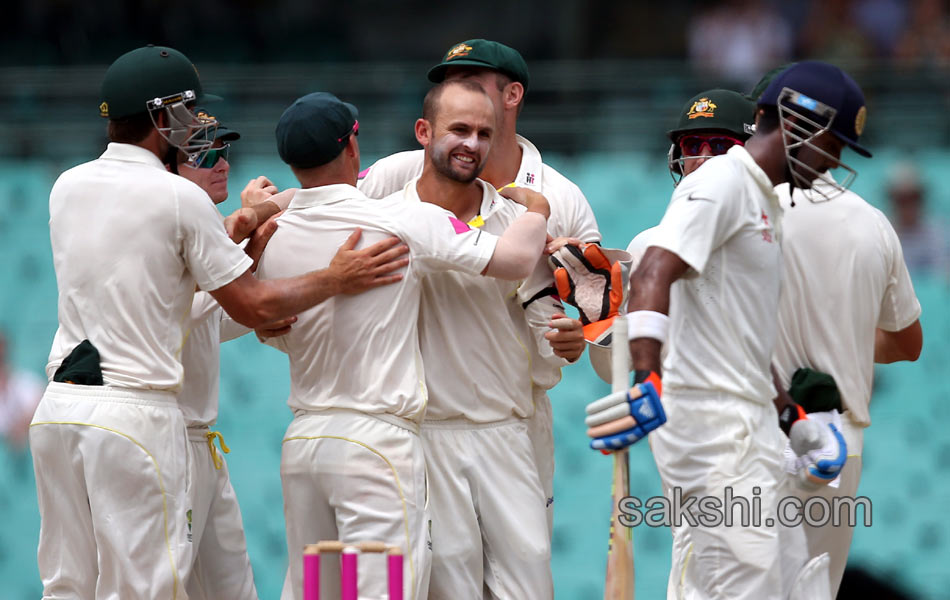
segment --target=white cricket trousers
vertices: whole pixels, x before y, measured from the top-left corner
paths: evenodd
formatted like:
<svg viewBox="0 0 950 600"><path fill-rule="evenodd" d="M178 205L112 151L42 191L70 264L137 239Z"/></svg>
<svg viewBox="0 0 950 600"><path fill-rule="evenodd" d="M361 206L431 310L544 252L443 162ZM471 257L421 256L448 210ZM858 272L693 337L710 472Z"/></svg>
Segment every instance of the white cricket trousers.
<svg viewBox="0 0 950 600"><path fill-rule="evenodd" d="M193 560L192 547L188 537L190 471L186 428L174 395L159 392L108 387L50 383L37 409L29 431L41 521L37 563L43 583L45 599L116 599L127 600L165 598L180 600L187 598L184 587Z"/></svg>
<svg viewBox="0 0 950 600"><path fill-rule="evenodd" d="M322 540L337 540L347 543L378 541L401 547L404 554L404 597L409 600L426 598L431 557L428 534L429 520L426 511L426 469L422 446L414 424L390 415L374 415L341 409L312 412L297 410L283 440L281 470L288 549L290 586L285 585L282 600L302 599L303 547ZM364 554L359 557L359 598L378 600L387 597L386 557L379 554ZM339 598L339 561L325 556L321 561L321 598Z"/></svg>
<svg viewBox="0 0 950 600"><path fill-rule="evenodd" d="M550 561L550 539L546 515L546 498L539 477L532 443L526 422L513 419L499 423L479 424L459 420L424 422L422 430L429 473L430 511L432 518L432 571L429 592L430 600L457 600L487 597L504 600L549 600L554 597Z"/></svg>
<svg viewBox="0 0 950 600"><path fill-rule="evenodd" d="M193 508L189 524L195 553L195 561L186 587L190 600L257 600L258 596L248 555L240 508L230 480L227 464L222 453L209 440L209 427L188 427L188 435L191 446L194 468L193 491Z"/></svg>
<svg viewBox="0 0 950 600"><path fill-rule="evenodd" d="M705 391L689 392L677 390L664 393L663 400L668 422L650 434L651 446L667 498L673 499L677 488L684 500L695 496L698 502L690 508L699 523L697 527L684 520L678 525L673 523L672 565L667 592L667 600L785 600L797 575L808 560L803 528L778 526L777 511L780 499L793 493L783 469L784 435L778 425L777 412L771 403L757 403L731 395ZM726 487L731 488L732 498L743 498L749 501L744 524L742 502L732 502L732 524L703 522L699 512L704 497L718 498L720 505L719 514L723 516ZM751 520L757 511L760 520L758 527ZM713 514L708 503L702 513ZM760 511L753 508L757 501Z"/></svg>
<svg viewBox="0 0 950 600"><path fill-rule="evenodd" d="M554 479L555 465L553 431L553 414L551 402L545 390L534 386L533 391L535 413L526 420L532 444L538 474L545 498L545 510L548 526L548 532L549 538L553 533L554 505Z"/></svg>
<svg viewBox="0 0 950 600"><path fill-rule="evenodd" d="M830 522L821 526L814 526L807 523L803 525L807 542L809 557L815 557L824 552L829 553L830 561L829 574L832 597L836 597L845 569L854 531L846 522L848 509L843 509L838 511L841 519L839 526L835 526ZM805 504L810 498L817 497L825 499L832 508L835 498L855 498L860 481L862 466L863 436L864 429L850 420L850 414L846 411L842 416L842 433L848 446L847 461L840 474L838 488L824 486L818 490L810 491L795 489L795 493ZM854 517L858 523L863 524L865 515L863 507ZM812 515L816 520L825 518L819 511Z"/></svg>

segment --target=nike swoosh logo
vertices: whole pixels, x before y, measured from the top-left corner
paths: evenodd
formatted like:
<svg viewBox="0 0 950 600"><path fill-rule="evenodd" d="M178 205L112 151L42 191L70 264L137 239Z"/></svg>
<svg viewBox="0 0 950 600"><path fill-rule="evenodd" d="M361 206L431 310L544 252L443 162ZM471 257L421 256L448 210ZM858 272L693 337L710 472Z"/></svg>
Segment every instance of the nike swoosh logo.
<svg viewBox="0 0 950 600"><path fill-rule="evenodd" d="M691 192L687 198L688 201L702 201L715 202L712 199L703 197L694 196Z"/></svg>

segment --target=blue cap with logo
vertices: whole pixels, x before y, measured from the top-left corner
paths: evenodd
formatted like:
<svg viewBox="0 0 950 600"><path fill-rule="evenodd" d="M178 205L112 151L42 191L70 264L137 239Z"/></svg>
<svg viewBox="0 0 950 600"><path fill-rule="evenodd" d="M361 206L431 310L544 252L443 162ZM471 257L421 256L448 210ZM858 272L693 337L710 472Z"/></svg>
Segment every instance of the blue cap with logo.
<svg viewBox="0 0 950 600"><path fill-rule="evenodd" d="M758 100L759 105L777 106L781 97L783 107L794 110L819 123L826 122L829 115L828 107L835 110L834 117L830 125L830 131L859 154L870 158L872 153L857 142L865 128L867 113L864 96L856 82L839 67L820 61L804 61L792 65L775 75ZM782 91L787 88L793 93L782 97Z"/></svg>

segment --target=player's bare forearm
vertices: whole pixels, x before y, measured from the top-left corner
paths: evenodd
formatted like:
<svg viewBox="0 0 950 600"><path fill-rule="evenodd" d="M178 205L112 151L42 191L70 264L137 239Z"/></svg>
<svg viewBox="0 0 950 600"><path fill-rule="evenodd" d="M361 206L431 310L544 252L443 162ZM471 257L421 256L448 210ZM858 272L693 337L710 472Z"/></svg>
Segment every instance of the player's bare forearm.
<svg viewBox="0 0 950 600"><path fill-rule="evenodd" d="M287 279L258 280L248 271L231 283L210 293L234 320L247 327L256 329L265 324L291 317L338 294L353 294L401 280L403 274L395 272L408 265L407 248L396 238L388 238L361 250L354 249L361 235L361 229L356 229L340 248L327 268Z"/></svg>
<svg viewBox="0 0 950 600"><path fill-rule="evenodd" d="M280 211L278 205L270 201L264 201L253 206L239 208L225 219L225 229L232 241L239 243L251 235L258 227Z"/></svg>
<svg viewBox="0 0 950 600"><path fill-rule="evenodd" d="M266 324L295 315L341 292L343 286L338 274L325 269L286 279L259 280L254 277L249 270L227 285L210 292L213 297L234 320L246 327L254 329Z"/></svg>
<svg viewBox="0 0 950 600"><path fill-rule="evenodd" d="M923 342L922 330L918 320L908 327L902 330L893 332L876 329L875 336L874 363L887 364L902 361L915 361L919 358Z"/></svg>
<svg viewBox="0 0 950 600"><path fill-rule="evenodd" d="M631 292L628 304L628 312L643 311L652 311L664 314L669 314L670 292L671 284L684 275L689 267L685 262L672 252L658 247L649 247L645 253L635 272L631 277ZM651 338L639 338L630 341L631 358L635 370L661 372L661 360L660 355L662 344L659 340Z"/></svg>
<svg viewBox="0 0 950 600"><path fill-rule="evenodd" d="M661 355L662 343L658 340L651 338L637 338L629 342L632 363L635 371L648 371L658 373L662 373L662 366Z"/></svg>
<svg viewBox="0 0 950 600"><path fill-rule="evenodd" d="M525 187L506 187L499 191L500 195L510 199L519 204L525 206L528 212L538 213L546 219L550 217L550 209L549 204L545 197L540 193Z"/></svg>
<svg viewBox="0 0 950 600"><path fill-rule="evenodd" d="M271 200L266 200L250 207L256 214L258 223L262 224L282 210L281 207Z"/></svg>
<svg viewBox="0 0 950 600"><path fill-rule="evenodd" d="M488 276L508 280L521 280L532 274L542 253L546 237L546 221L534 212L526 212L513 221L498 240L491 258L481 274Z"/></svg>

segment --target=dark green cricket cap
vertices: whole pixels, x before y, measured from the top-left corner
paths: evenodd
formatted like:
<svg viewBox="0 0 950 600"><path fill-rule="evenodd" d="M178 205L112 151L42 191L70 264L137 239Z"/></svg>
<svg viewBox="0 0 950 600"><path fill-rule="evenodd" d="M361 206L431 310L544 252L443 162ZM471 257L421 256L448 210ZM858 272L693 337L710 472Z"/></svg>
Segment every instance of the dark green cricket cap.
<svg viewBox="0 0 950 600"><path fill-rule="evenodd" d="M793 400L804 408L806 413L836 410L840 412L843 410L839 391L833 376L810 368L804 367L796 370L790 382L789 393Z"/></svg>
<svg viewBox="0 0 950 600"><path fill-rule="evenodd" d="M106 72L101 88L99 108L101 117L119 119L147 112L147 104L150 100L181 94L185 102L205 102L221 99L204 93L197 70L188 58L177 50L167 47L150 45L129 52L116 59Z"/></svg>
<svg viewBox="0 0 950 600"><path fill-rule="evenodd" d="M519 82L527 89L529 82L529 75L527 65L518 51L498 42L481 39L472 39L453 45L446 53L441 63L431 68L428 72L428 79L437 84L444 80L446 71L450 66L466 66L487 68L504 73L513 80Z"/></svg>
<svg viewBox="0 0 950 600"><path fill-rule="evenodd" d="M200 119L213 119L219 122L217 126L214 130L213 140L220 140L223 142L229 142L238 140L241 137L239 132L229 128L220 122L217 117L205 108L199 107L194 110L195 115Z"/></svg>
<svg viewBox="0 0 950 600"><path fill-rule="evenodd" d="M722 131L744 141L751 136L755 113L755 104L745 96L735 91L721 89L711 89L696 95L685 104L678 119L677 127L667 133L673 143L683 134L704 131Z"/></svg>
<svg viewBox="0 0 950 600"><path fill-rule="evenodd" d="M358 131L358 112L355 106L340 100L332 94L324 92L315 92L297 99L281 116L276 127L276 136L279 155L284 162L294 167L305 169L324 165L335 159L347 145L349 136Z"/></svg>

